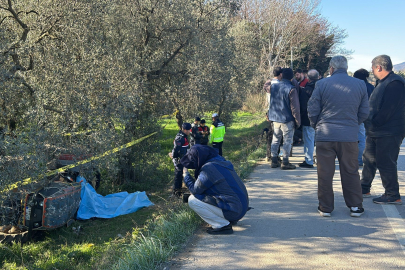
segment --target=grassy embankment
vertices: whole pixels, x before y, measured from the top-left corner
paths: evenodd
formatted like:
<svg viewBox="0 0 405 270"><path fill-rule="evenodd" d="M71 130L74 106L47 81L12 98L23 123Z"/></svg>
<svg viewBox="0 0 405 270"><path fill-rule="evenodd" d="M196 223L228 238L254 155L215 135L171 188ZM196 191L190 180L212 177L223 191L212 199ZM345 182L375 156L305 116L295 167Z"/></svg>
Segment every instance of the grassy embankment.
<svg viewBox="0 0 405 270"><path fill-rule="evenodd" d="M167 158L167 153L171 150L173 138L178 130L173 120L166 127L160 136L161 152L159 158L161 164L156 175L165 175L159 179L149 179L148 184L135 185L128 192L136 191L142 186L147 193L150 199L155 205L127 215L105 220L99 219L76 222L70 226L43 233L42 240L23 245L18 244L8 245L0 245L0 269L152 269L157 265L171 257L182 245L198 226L202 225L202 220L191 211L188 207L177 200L168 200L169 188L160 187L169 187L173 171L170 159ZM223 147L225 158L232 161L239 175L244 179L253 168L256 160L265 156L265 141L259 145L261 132L266 125L262 116L245 113L237 113L232 126L228 128ZM80 226L80 232L72 230Z"/></svg>

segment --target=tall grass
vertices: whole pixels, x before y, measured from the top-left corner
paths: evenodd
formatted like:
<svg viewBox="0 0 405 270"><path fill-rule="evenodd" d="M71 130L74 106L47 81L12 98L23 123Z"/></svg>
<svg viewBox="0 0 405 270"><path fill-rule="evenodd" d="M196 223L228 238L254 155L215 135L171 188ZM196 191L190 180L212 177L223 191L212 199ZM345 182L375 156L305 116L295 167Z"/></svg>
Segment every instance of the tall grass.
<svg viewBox="0 0 405 270"><path fill-rule="evenodd" d="M132 243L128 245L126 251L123 255L113 267L112 269L121 270L127 270L156 269L160 264L164 262L178 250L181 246L201 223L201 219L192 210L182 205L178 211L173 211L158 218L151 224L153 229L148 231L146 235L141 234L141 236Z"/></svg>

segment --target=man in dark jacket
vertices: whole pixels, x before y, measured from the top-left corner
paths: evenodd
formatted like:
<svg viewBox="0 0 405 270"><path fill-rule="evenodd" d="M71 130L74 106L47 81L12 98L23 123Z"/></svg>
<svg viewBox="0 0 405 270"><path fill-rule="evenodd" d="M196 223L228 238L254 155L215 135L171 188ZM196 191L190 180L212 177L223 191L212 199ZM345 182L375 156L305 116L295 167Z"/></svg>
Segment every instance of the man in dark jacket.
<svg viewBox="0 0 405 270"><path fill-rule="evenodd" d="M173 195L179 197L181 196L182 192L181 192L183 176L182 177L183 166L180 162L180 159L186 154L189 147L188 135L190 134L191 130L191 123L182 123L182 129L177 133L173 143L174 145L172 152L169 153L169 155L172 159L174 164L175 170L174 182L173 189Z"/></svg>
<svg viewBox="0 0 405 270"><path fill-rule="evenodd" d="M229 234L233 233L232 225L238 222L246 213L248 209L249 201L247 190L243 182L236 173L231 162L227 161L222 157L218 155L216 149L203 145L195 145L190 150L181 160L181 163L184 167L184 182L192 194L188 199L189 206L203 219L212 226L206 231L211 234ZM187 169L195 169L194 178L189 174Z"/></svg>
<svg viewBox="0 0 405 270"><path fill-rule="evenodd" d="M201 142L202 135L201 134L198 130L200 125L200 121L201 121L199 117L196 117L194 123L191 125L192 127L190 135L190 145L192 146L196 144L200 144Z"/></svg>
<svg viewBox="0 0 405 270"><path fill-rule="evenodd" d="M397 161L401 144L405 135L405 80L401 77L392 72L392 63L390 57L386 55L381 55L376 57L372 61L372 70L374 75L377 79L376 86L370 97L370 113L368 118L365 122L366 134L366 145L363 157L364 164L361 181L363 197L371 197L370 190L377 168L379 170L383 185L385 189L385 193L380 197L372 199L374 203L383 204L403 204L400 197L397 170Z"/></svg>
<svg viewBox="0 0 405 270"><path fill-rule="evenodd" d="M209 140L210 131L208 127L207 125L206 127L206 123L205 119L202 119L200 122L200 127L199 125L198 131L201 135L202 136L200 140L202 145L207 145Z"/></svg>
<svg viewBox="0 0 405 270"><path fill-rule="evenodd" d="M358 141L358 145L359 151L358 158L359 166L363 166L363 161L362 157L364 152L366 140L366 136L364 123L359 124ZM366 85L367 88L368 98L370 98L371 94L374 89L374 86L370 84L367 80L369 76L369 72L367 70L363 69L358 69L353 75L354 78L357 78L364 81Z"/></svg>
<svg viewBox="0 0 405 270"><path fill-rule="evenodd" d="M314 128L310 126L310 122L308 116L307 105L315 87L315 84L319 77L319 73L316 69L311 69L308 73L308 82L305 87L300 91L299 95L300 105L300 109L301 121L304 145L304 152L305 160L298 166L305 168L313 168L313 162L314 164L313 158L314 146L315 132Z"/></svg>
<svg viewBox="0 0 405 270"><path fill-rule="evenodd" d="M368 99L366 85L361 81L347 75L347 59L343 56L334 56L331 60L329 69L331 76L317 82L313 93L308 103L308 115L311 125L316 131L316 147L318 182L318 197L319 203L318 210L321 216L326 217L330 217L334 207L333 178L336 166L335 161L338 157L344 199L352 217L360 217L364 212L357 158L358 154L358 145L357 141L358 125L366 119L369 113Z"/></svg>
<svg viewBox="0 0 405 270"><path fill-rule="evenodd" d="M282 68L280 67L275 67L273 70L273 79L268 79L264 85L263 89L266 91L267 99L268 104L270 104L270 88L272 84L277 83L281 80L282 76Z"/></svg>
<svg viewBox="0 0 405 270"><path fill-rule="evenodd" d="M271 167L275 168L280 166L278 159L278 151L281 139L283 137L283 161L281 167L282 170L296 169L295 165L289 163L289 158L292 146L295 127L298 128L301 124L300 109L298 91L291 82L294 76L292 69L288 68L284 68L282 72L282 79L279 83L271 85L271 93L270 106L268 115L268 119L273 122L274 133L271 147L272 160Z"/></svg>

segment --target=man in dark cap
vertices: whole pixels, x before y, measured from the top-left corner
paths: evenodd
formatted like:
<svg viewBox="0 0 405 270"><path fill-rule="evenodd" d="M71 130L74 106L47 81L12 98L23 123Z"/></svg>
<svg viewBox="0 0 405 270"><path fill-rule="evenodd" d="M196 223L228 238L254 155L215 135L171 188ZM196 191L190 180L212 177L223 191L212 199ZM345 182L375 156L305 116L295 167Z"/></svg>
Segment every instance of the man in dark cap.
<svg viewBox="0 0 405 270"><path fill-rule="evenodd" d="M281 139L283 137L283 161L281 167L282 170L296 169L295 165L288 163L293 141L294 130L301 125L299 98L297 90L295 86L291 82L294 76L292 69L288 68L284 68L282 72L282 79L279 83L271 85L271 95L270 106L268 115L268 119L273 122L274 133L271 148L272 160L271 167L275 168L280 166L278 159L278 151Z"/></svg>
<svg viewBox="0 0 405 270"><path fill-rule="evenodd" d="M201 140L200 140L202 145L206 145L208 144L210 131L208 127L207 125L206 127L206 123L205 119L203 119L200 121L200 125L198 129L198 130L202 136Z"/></svg>
<svg viewBox="0 0 405 270"><path fill-rule="evenodd" d="M358 141L358 145L359 151L358 158L359 166L363 166L363 160L362 158L365 147L366 141L366 133L364 123L359 124ZM367 70L363 69L358 69L353 75L354 78L357 78L364 81L366 85L367 89L368 98L370 98L371 94L374 90L374 86L368 82L367 78L369 77L369 73Z"/></svg>
<svg viewBox="0 0 405 270"><path fill-rule="evenodd" d="M172 159L174 164L175 170L174 182L173 189L173 195L179 197L181 196L182 192L181 192L183 177L182 175L183 167L180 162L180 159L186 154L189 147L188 135L190 134L192 127L190 123L182 123L182 129L177 133L173 143L174 143L173 151L168 154Z"/></svg>
<svg viewBox="0 0 405 270"><path fill-rule="evenodd" d="M190 150L180 161L184 167L184 181L192 195L188 199L189 206L204 220L212 227L207 229L207 233L212 234L229 234L233 233L232 224L236 224L246 213L249 207L249 200L247 191L243 182L236 173L231 162L227 161L222 157L218 155L216 149L203 145L195 145ZM194 169L194 179L189 173L187 169Z"/></svg>
<svg viewBox="0 0 405 270"><path fill-rule="evenodd" d="M202 134L200 134L198 130L199 128L201 119L198 117L196 117L194 123L191 125L192 127L190 135L190 145L192 146L196 144L200 144L201 142Z"/></svg>
<svg viewBox="0 0 405 270"><path fill-rule="evenodd" d="M225 132L225 126L221 120L220 121L219 116L217 113L213 113L215 114L212 114L212 118L213 122L210 128L210 134L211 134L209 142L212 143L212 147L218 149L220 157L221 155L222 157L222 146L224 138Z"/></svg>

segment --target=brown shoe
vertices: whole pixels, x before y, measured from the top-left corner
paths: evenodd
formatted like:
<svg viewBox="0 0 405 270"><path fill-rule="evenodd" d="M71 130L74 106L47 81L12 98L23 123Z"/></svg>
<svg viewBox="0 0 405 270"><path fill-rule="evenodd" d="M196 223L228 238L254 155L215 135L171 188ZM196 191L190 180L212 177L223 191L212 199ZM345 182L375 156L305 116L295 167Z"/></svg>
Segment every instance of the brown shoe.
<svg viewBox="0 0 405 270"><path fill-rule="evenodd" d="M281 169L284 170L289 170L296 169L296 166L290 163L286 164L283 163L281 166Z"/></svg>

